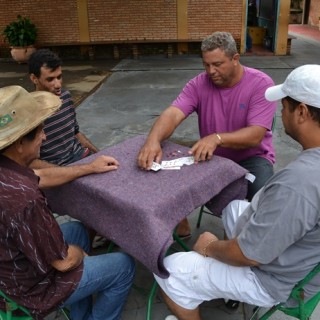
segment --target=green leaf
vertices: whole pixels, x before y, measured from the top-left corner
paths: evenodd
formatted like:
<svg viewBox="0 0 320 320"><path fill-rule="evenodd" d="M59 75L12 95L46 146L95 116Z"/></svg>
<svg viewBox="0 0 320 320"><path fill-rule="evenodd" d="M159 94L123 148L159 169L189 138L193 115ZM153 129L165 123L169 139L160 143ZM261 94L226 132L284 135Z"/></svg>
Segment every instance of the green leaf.
<svg viewBox="0 0 320 320"><path fill-rule="evenodd" d="M29 46L34 44L36 40L37 34L37 29L35 25L34 25L29 18L18 15L17 17L17 21L13 21L5 27L2 33L4 40L8 42L10 46Z"/></svg>

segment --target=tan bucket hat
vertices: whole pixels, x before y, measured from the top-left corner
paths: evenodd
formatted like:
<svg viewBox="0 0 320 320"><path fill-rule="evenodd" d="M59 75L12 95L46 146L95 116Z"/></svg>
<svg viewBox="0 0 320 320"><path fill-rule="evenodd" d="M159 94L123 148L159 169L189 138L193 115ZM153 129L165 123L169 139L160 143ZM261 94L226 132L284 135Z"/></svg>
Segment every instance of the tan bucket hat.
<svg viewBox="0 0 320 320"><path fill-rule="evenodd" d="M6 87L0 88L0 150L8 146L34 129L53 113L61 107L61 101L59 97L49 92L39 91L30 93L20 86L10 86Z"/></svg>

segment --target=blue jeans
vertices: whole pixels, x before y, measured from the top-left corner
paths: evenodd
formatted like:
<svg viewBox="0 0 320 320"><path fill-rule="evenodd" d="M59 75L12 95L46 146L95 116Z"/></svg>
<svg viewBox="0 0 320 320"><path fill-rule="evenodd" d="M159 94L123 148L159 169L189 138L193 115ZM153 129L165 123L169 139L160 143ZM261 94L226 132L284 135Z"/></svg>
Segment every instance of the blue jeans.
<svg viewBox="0 0 320 320"><path fill-rule="evenodd" d="M135 264L133 259L125 253L118 252L116 253L104 254L96 256L84 257L84 270L79 284L77 288L65 302L62 306L71 306L71 318L75 320L114 320L119 319L129 291L131 287L135 271ZM86 230L80 222L68 222L60 226L66 241L71 244L75 244L81 246L85 251L90 249L90 245L88 235ZM92 297L95 294L94 304Z"/></svg>
<svg viewBox="0 0 320 320"><path fill-rule="evenodd" d="M247 159L240 161L238 164L246 169L256 177L255 181L253 183L249 182L248 185L248 189L247 198L250 202L251 201L253 197L265 184L268 179L274 174L273 165L270 161L264 158L255 156L257 157L251 157Z"/></svg>

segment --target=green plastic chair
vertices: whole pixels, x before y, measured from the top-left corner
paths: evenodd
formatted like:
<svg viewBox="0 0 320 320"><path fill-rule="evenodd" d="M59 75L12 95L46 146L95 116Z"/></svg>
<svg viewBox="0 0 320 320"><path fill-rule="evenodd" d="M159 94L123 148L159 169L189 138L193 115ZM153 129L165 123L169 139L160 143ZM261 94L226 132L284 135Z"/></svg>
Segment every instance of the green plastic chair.
<svg viewBox="0 0 320 320"><path fill-rule="evenodd" d="M0 320L33 320L33 318L28 310L24 307L19 305L0 290L0 296L4 298L5 300L5 310L0 310ZM60 311L64 316L66 320L70 320L68 312L65 308L59 308ZM18 311L19 310L21 314L22 315L13 315L14 311Z"/></svg>
<svg viewBox="0 0 320 320"><path fill-rule="evenodd" d="M150 290L148 290L141 288L134 284L132 286L133 288L142 294L147 296L148 297L147 308L146 316L146 320L151 320L152 318L152 309L154 301L154 298L157 292L158 286L157 282L154 280L152 286ZM190 249L180 238L177 234L176 232L177 226L173 232L172 236L175 241L183 250L187 252L191 250ZM115 245L112 241L111 241L107 249L107 253L108 253L112 252ZM169 248L166 253L166 255L170 254L171 250L176 251L171 248Z"/></svg>
<svg viewBox="0 0 320 320"><path fill-rule="evenodd" d="M5 305L6 309L5 311L1 310L0 311L0 319L3 320L31 320L33 319L31 315L27 309L22 306L20 306L15 302L7 296L0 290L0 296L4 298L5 300ZM13 312L17 310L21 311L23 315L19 316L15 316L14 317Z"/></svg>
<svg viewBox="0 0 320 320"><path fill-rule="evenodd" d="M148 295L147 311L146 316L146 320L151 320L152 318L152 309L154 298L156 294L158 287L158 285L156 281L154 279L153 285ZM180 238L177 234L176 231L177 227L176 227L172 234L173 238L178 245L185 251L187 252L191 250ZM173 248L169 248L166 253L166 256L169 255L172 249ZM177 250L172 250L175 251Z"/></svg>
<svg viewBox="0 0 320 320"><path fill-rule="evenodd" d="M298 304L298 306L294 308L285 307L285 303L280 303L272 307L264 314L261 317L257 318L257 316L261 308L257 308L254 313L250 320L265 320L269 319L272 314L278 310L288 315L297 319L304 320L309 320L320 299L320 291L307 301L304 300L304 286L316 275L320 272L320 262L309 274L294 287L289 297L290 298L295 300Z"/></svg>

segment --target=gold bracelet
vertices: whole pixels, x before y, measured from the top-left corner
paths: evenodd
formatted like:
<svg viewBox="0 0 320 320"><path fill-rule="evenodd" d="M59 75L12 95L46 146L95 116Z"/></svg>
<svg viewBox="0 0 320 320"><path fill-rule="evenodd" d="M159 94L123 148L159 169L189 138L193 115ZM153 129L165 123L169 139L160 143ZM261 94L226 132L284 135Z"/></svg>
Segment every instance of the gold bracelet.
<svg viewBox="0 0 320 320"><path fill-rule="evenodd" d="M222 145L223 142L221 137L217 132L216 134L217 138L218 138L220 143L218 144L221 145Z"/></svg>
<svg viewBox="0 0 320 320"><path fill-rule="evenodd" d="M204 257L208 257L207 253L207 249L211 243L212 243L217 240L213 239L212 240L208 242L208 243L203 250L203 255Z"/></svg>

